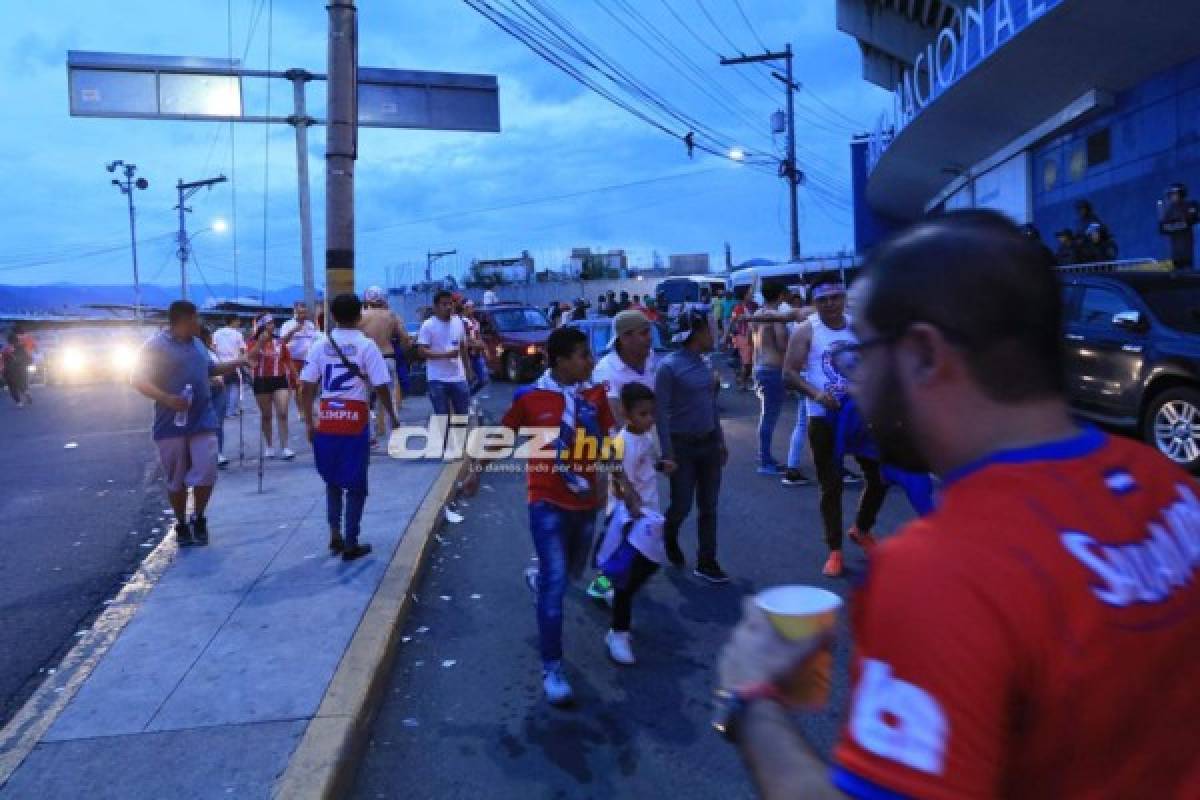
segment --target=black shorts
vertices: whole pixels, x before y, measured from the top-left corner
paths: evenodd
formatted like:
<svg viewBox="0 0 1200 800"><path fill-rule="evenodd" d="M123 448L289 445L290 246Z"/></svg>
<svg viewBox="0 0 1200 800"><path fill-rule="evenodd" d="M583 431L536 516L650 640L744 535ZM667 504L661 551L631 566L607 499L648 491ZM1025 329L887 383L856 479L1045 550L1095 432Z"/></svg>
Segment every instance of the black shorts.
<svg viewBox="0 0 1200 800"><path fill-rule="evenodd" d="M289 389L288 380L286 376L275 376L273 377L255 377L253 380L253 391L255 395L271 394L279 390L285 390Z"/></svg>

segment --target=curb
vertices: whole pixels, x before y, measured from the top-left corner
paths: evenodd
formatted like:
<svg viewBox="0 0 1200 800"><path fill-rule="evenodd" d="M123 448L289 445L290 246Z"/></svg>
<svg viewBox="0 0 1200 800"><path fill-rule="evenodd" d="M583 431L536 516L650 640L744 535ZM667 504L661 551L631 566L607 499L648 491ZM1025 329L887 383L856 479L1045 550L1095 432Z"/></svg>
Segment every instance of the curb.
<svg viewBox="0 0 1200 800"><path fill-rule="evenodd" d="M382 698L398 647L400 630L412 603L412 588L422 574L429 551L429 543L441 520L443 507L452 495L467 462L447 464L430 489L402 537L396 551L330 683L315 716L310 721L301 740L273 789L273 798L324 800L349 796L368 741L371 725Z"/></svg>

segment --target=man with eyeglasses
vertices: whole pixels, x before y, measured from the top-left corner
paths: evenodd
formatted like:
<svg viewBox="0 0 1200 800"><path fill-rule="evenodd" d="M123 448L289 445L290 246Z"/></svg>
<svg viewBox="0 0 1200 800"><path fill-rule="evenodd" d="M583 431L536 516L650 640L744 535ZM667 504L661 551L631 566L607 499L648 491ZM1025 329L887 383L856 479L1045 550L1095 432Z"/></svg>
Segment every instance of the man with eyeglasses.
<svg viewBox="0 0 1200 800"><path fill-rule="evenodd" d="M784 692L804 677L804 665L828 640L784 640L752 599L720 662L720 729L737 744L763 797L950 798L1179 798L1200 796L1195 730L1200 711L1195 665L1200 657L1200 500L1195 479L1149 447L1074 423L1066 398L1058 281L1052 259L998 212L962 211L923 221L873 250L853 327L860 337L850 387L887 463L939 475L943 483L939 507L881 544L852 606L853 656L846 722L830 768L810 751L790 713Z"/></svg>
<svg viewBox="0 0 1200 800"><path fill-rule="evenodd" d="M827 577L840 577L844 572L842 501L844 476L836 444L837 415L848 390L847 379L839 367L842 362L839 353L853 349L857 341L846 312L846 290L839 280L831 278L814 285L813 298L817 313L799 325L788 343L784 366L784 383L805 395L809 443L818 479L822 522L829 555L822 571ZM857 509L855 524L848 532L849 539L869 553L876 543L871 532L886 494L878 461L856 456L865 480Z"/></svg>

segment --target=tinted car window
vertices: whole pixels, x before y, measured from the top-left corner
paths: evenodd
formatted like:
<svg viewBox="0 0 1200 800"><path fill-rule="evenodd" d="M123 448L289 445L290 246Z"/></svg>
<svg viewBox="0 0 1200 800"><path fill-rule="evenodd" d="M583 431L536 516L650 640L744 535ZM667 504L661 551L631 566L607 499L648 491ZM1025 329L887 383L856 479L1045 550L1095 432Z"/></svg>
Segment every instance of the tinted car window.
<svg viewBox="0 0 1200 800"><path fill-rule="evenodd" d="M655 295L668 305L687 302L698 302L700 293L700 288L698 284L689 280L669 280L659 283Z"/></svg>
<svg viewBox="0 0 1200 800"><path fill-rule="evenodd" d="M1112 317L1119 312L1130 310L1131 304L1118 293L1111 290L1092 287L1087 287L1084 292L1080 308L1079 322L1085 326L1113 328Z"/></svg>
<svg viewBox="0 0 1200 800"><path fill-rule="evenodd" d="M529 331L549 329L549 322L541 311L530 308L511 309L492 311L492 317L496 326L501 332Z"/></svg>
<svg viewBox="0 0 1200 800"><path fill-rule="evenodd" d="M1143 296L1155 316L1166 326L1185 333L1200 333L1200 287L1164 287L1145 290Z"/></svg>

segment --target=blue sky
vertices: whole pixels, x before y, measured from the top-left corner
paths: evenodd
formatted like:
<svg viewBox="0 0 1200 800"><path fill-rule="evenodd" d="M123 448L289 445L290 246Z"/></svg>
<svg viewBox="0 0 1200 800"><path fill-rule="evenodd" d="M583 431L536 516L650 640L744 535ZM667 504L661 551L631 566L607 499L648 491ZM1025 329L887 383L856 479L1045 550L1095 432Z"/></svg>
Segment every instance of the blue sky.
<svg viewBox="0 0 1200 800"><path fill-rule="evenodd" d="M727 240L737 261L756 256L781 257L787 253L787 199L782 180L727 160L701 155L689 162L682 145L581 86L458 0L374 1L359 4L361 65L496 74L501 87L501 134L471 134L394 130L362 130L357 167L358 284L383 283L388 273L408 283L419 278L426 250L459 249L446 267L465 267L472 257L496 257L530 250L541 268L557 266L571 247L625 248L639 265L657 253L709 252L718 260ZM195 231L217 218L236 221L235 232L203 234L194 242L200 267L209 283L233 282L235 262L240 285L276 287L300 282L295 146L291 127L238 124L231 145L229 124L71 118L67 112L65 56L68 49L225 57L230 46L252 68L270 65L325 71L325 4L316 0L269 0L252 35L249 27L260 0L232 0L232 27L223 1L41 0L8 8L0 42L0 100L8 123L0 128L0 145L10 164L9 190L0 196L0 283L123 283L131 281L126 208L103 165L116 158L136 163L152 186L137 196L142 281L170 284L178 273L168 235L176 227L173 183L227 174L236 180L194 197L190 225ZM541 0L580 30L607 55L679 108L746 148L765 152L784 143L770 134L768 116L784 102L767 77L753 67L718 67L713 50L733 54L722 34L744 51L756 51L756 34L773 47L790 40L797 53L796 78L803 83L797 126L801 166L820 182L820 189L801 189L801 242L805 254L831 252L851 244L848 139L852 130L868 128L890 97L861 80L857 44L836 30L833 0L740 0L750 27L731 0ZM323 265L324 193L324 131L311 128L309 149L318 275ZM656 31L704 69L703 91L678 74L679 56L641 42L617 21L622 19L653 44ZM282 81L271 87L273 112L288 113L291 86ZM264 85L246 83L247 110L265 109ZM310 89L310 113L324 117L324 89ZM627 15L631 6L653 25L653 32ZM540 203L526 201L572 194L577 196ZM602 191L587 190L636 182L634 186Z"/></svg>

